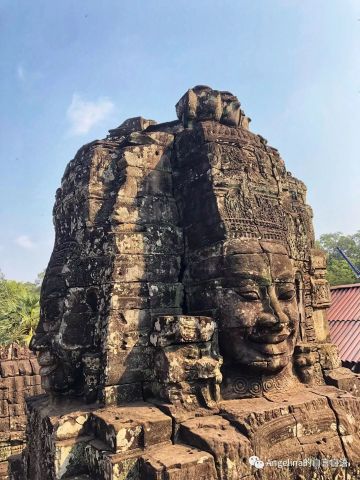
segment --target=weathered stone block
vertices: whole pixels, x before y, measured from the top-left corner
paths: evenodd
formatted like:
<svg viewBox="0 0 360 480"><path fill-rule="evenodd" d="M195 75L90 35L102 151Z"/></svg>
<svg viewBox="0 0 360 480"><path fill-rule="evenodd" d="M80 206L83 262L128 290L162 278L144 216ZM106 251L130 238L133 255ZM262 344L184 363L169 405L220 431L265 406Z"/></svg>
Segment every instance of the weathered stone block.
<svg viewBox="0 0 360 480"><path fill-rule="evenodd" d="M199 86L188 90L184 96L180 99L176 105L176 111L178 118L182 121L185 126L192 125L193 120L211 120L220 121L222 114L222 105L221 92L212 90L211 88L203 86Z"/></svg>
<svg viewBox="0 0 360 480"><path fill-rule="evenodd" d="M317 348L319 355L320 362L323 368L327 370L337 369L337 368L341 367L341 360L339 355L338 348L335 344L328 343L324 343L317 346Z"/></svg>
<svg viewBox="0 0 360 480"><path fill-rule="evenodd" d="M0 418L0 432L9 432L10 426L10 421L9 417L2 417L4 418ZM5 434L8 435L8 433Z"/></svg>
<svg viewBox="0 0 360 480"><path fill-rule="evenodd" d="M89 419L89 412L73 412L63 416L58 419L54 433L54 438L57 440L64 440L80 436L85 435L86 431L86 424Z"/></svg>
<svg viewBox="0 0 360 480"><path fill-rule="evenodd" d="M2 401L7 399L8 395L8 388L0 384L0 400ZM2 381L0 378L0 382Z"/></svg>
<svg viewBox="0 0 360 480"><path fill-rule="evenodd" d="M0 479L3 480L7 480L9 479L8 474L8 462L4 462L0 463ZM20 478L19 480L21 480Z"/></svg>
<svg viewBox="0 0 360 480"><path fill-rule="evenodd" d="M177 282L180 266L180 261L179 257L171 255L130 255L115 256L113 264L113 278L118 279L122 282Z"/></svg>
<svg viewBox="0 0 360 480"><path fill-rule="evenodd" d="M219 480L227 480L247 478L251 473L251 466L248 460L254 453L248 439L226 420L220 416L207 416L196 418L183 422L180 427L179 436L183 441L200 449L209 452L214 458Z"/></svg>
<svg viewBox="0 0 360 480"><path fill-rule="evenodd" d="M126 120L119 126L115 129L109 130L110 136L125 136L131 133L131 132L135 132L144 130L151 125L155 125L156 121L148 119L144 119L143 117L139 116L137 117L133 117Z"/></svg>
<svg viewBox="0 0 360 480"><path fill-rule="evenodd" d="M327 383L336 387L342 390L349 392L356 397L360 397L360 376L352 372L349 369L340 367L325 371L325 378Z"/></svg>
<svg viewBox="0 0 360 480"><path fill-rule="evenodd" d="M92 477L95 477L96 479L103 480L111 478L111 472L107 472L104 461L106 454L110 452L108 448L104 443L96 439L94 439L89 441L84 450L84 454L85 460L88 470Z"/></svg>
<svg viewBox="0 0 360 480"><path fill-rule="evenodd" d="M10 404L8 408L9 408L9 413L11 417L16 416L24 415L24 417L26 413L25 410L25 404Z"/></svg>
<svg viewBox="0 0 360 480"><path fill-rule="evenodd" d="M23 393L25 398L35 396L40 395L44 393L44 391L41 384L37 384L35 385L30 387L26 389L25 389ZM20 393L22 392L18 392L16 393Z"/></svg>
<svg viewBox="0 0 360 480"><path fill-rule="evenodd" d="M209 343L200 343L198 344L184 344L168 346L157 350L154 356L154 360L156 375L159 381L169 383L173 383L196 380L203 380L211 378L216 378L220 373L219 369L220 365L219 360L212 352L212 345Z"/></svg>
<svg viewBox="0 0 360 480"><path fill-rule="evenodd" d="M85 451L86 445L91 441L91 437L80 436L78 437L55 442L54 456L55 478L56 480L66 478L76 474L87 473L87 469Z"/></svg>
<svg viewBox="0 0 360 480"><path fill-rule="evenodd" d="M25 430L27 422L27 418L26 415L20 415L18 416L10 417L10 430L17 431L21 430Z"/></svg>
<svg viewBox="0 0 360 480"><path fill-rule="evenodd" d="M314 307L321 308L329 307L331 302L330 293L330 287L328 282L324 279L312 279L312 294L313 298L312 302Z"/></svg>
<svg viewBox="0 0 360 480"><path fill-rule="evenodd" d="M173 196L173 190L172 177L170 173L161 171L153 170L149 170L140 182L139 180L137 189L139 196L149 195L171 197Z"/></svg>
<svg viewBox="0 0 360 480"><path fill-rule="evenodd" d="M7 459L11 454L11 446L9 445L1 445L0 448L0 461L6 461Z"/></svg>
<svg viewBox="0 0 360 480"><path fill-rule="evenodd" d="M170 155L163 147L156 145L148 145L145 150L139 146L125 147L122 154L121 159L124 159L127 165L137 167L144 169L154 169L171 173ZM159 137L159 134L163 137L158 140L162 143L166 145L172 142L173 138L173 135L159 132L148 135L153 138Z"/></svg>
<svg viewBox="0 0 360 480"><path fill-rule="evenodd" d="M2 377L14 377L18 375L19 375L19 366L18 362L10 360L9 361L5 361L1 362L0 368Z"/></svg>
<svg viewBox="0 0 360 480"><path fill-rule="evenodd" d="M16 442L25 442L26 438L26 436L25 431L16 431L10 433L10 439L12 443L12 448L14 447L15 449L15 445L18 446ZM25 447L25 443L21 446Z"/></svg>
<svg viewBox="0 0 360 480"><path fill-rule="evenodd" d="M103 390L102 398L103 402L107 405L118 405L127 404L133 402L138 402L143 400L142 383L131 383L129 384L125 384L106 386Z"/></svg>
<svg viewBox="0 0 360 480"><path fill-rule="evenodd" d="M121 407L108 407L103 410L99 410L92 415L91 423L96 436L108 446L112 452L124 452L168 441L170 440L172 431L172 423L171 418L167 416L158 409L148 404L133 404Z"/></svg>
<svg viewBox="0 0 360 480"><path fill-rule="evenodd" d="M206 342L211 340L215 329L215 323L210 317L194 316L184 316L161 316L155 321L153 331L150 337L150 341L154 346L163 347L174 344L183 343Z"/></svg>
<svg viewBox="0 0 360 480"><path fill-rule="evenodd" d="M153 352L150 347L135 347L127 349L110 349L106 352L107 360L107 365L104 373L106 386L122 384L135 383L148 380L152 378L152 370Z"/></svg>
<svg viewBox="0 0 360 480"><path fill-rule="evenodd" d="M9 405L7 400L0 400L0 418L4 417L8 417L9 415Z"/></svg>
<svg viewBox="0 0 360 480"><path fill-rule="evenodd" d="M181 445L172 445L159 449L154 447L145 452L143 456L143 465L141 471L141 480L218 480L213 457L208 453L189 446Z"/></svg>
<svg viewBox="0 0 360 480"><path fill-rule="evenodd" d="M139 452L138 455L130 455L124 456L124 454L116 454L108 455L105 460L105 469L109 472L111 472L112 477L109 477L115 480L121 480L125 479L132 480L140 480L140 464Z"/></svg>
<svg viewBox="0 0 360 480"><path fill-rule="evenodd" d="M118 297L116 293L110 305L115 308L109 313L108 323L111 333L107 341L107 345L113 345L119 347L121 343L123 332L142 331L149 331L152 325L151 316L151 309L140 309L136 308L132 309L121 309L122 305L122 297ZM120 306L120 310L116 308Z"/></svg>
<svg viewBox="0 0 360 480"><path fill-rule="evenodd" d="M153 224L160 225L177 225L179 221L177 207L173 198L169 197L163 197L152 195L143 195L145 196L134 198L129 198L122 197L117 200L115 208L110 218L112 224L118 227L123 226L129 230L133 229L134 231L142 225L149 225Z"/></svg>
<svg viewBox="0 0 360 480"><path fill-rule="evenodd" d="M30 361L30 359L26 360L19 360L18 364L19 372L20 375L32 375L33 371L32 372L32 367Z"/></svg>
<svg viewBox="0 0 360 480"><path fill-rule="evenodd" d="M311 269L312 273L316 273L317 270L326 270L326 254L323 250L317 249L313 249L311 250L310 261Z"/></svg>
<svg viewBox="0 0 360 480"><path fill-rule="evenodd" d="M182 233L179 228L171 226L166 226L155 228L148 226L145 232L133 232L125 233L119 232L115 239L115 253L124 254L150 254L181 255L183 248L182 237Z"/></svg>
<svg viewBox="0 0 360 480"><path fill-rule="evenodd" d="M149 283L149 295L150 307L153 309L161 309L163 310L169 308L180 308L183 300L183 285L180 283Z"/></svg>
<svg viewBox="0 0 360 480"><path fill-rule="evenodd" d="M133 282L129 283L123 282L117 282L113 287L109 302L109 306L110 310L141 310L149 307L149 301L148 284L143 282Z"/></svg>

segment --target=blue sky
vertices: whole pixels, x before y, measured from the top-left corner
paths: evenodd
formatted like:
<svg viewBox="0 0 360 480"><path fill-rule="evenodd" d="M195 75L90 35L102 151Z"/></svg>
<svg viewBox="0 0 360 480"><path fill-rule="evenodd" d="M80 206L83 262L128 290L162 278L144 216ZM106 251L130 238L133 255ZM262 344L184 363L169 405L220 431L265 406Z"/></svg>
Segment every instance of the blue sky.
<svg viewBox="0 0 360 480"><path fill-rule="evenodd" d="M251 129L267 138L270 144L279 149L288 169L308 185L308 201L314 209L315 234L338 231L353 233L359 229L360 179L359 143L360 105L360 69L359 58L360 0L107 0L62 0L56 3L45 0L2 0L0 6L1 85L0 136L0 268L9 279L32 280L46 267L52 249L53 231L51 212L55 193L66 165L83 143L106 136L108 129L115 127L128 117L139 115L161 121L176 119L174 104L188 88L198 84L231 91L238 96L247 114L252 118Z"/></svg>

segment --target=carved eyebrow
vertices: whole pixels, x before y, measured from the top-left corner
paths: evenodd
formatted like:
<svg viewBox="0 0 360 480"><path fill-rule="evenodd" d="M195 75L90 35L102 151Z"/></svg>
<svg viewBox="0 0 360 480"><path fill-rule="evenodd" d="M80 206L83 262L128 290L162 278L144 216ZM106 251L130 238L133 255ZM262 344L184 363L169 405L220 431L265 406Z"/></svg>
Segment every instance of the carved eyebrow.
<svg viewBox="0 0 360 480"><path fill-rule="evenodd" d="M295 283L295 278L291 276L291 277L286 274L282 275L281 275L275 279L274 280L275 283Z"/></svg>
<svg viewBox="0 0 360 480"><path fill-rule="evenodd" d="M238 284L239 281L242 281L251 280L261 286L270 286L271 284L271 279L262 276L246 273L241 273L243 274L239 274L235 275L232 279L225 280L224 284L225 283L235 285L233 284Z"/></svg>

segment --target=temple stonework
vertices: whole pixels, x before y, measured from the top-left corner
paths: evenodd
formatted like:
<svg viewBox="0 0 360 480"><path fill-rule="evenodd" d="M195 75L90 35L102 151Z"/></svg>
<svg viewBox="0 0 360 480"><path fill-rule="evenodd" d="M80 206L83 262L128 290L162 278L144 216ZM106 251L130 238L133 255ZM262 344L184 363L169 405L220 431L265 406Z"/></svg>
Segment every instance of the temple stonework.
<svg viewBox="0 0 360 480"><path fill-rule="evenodd" d="M14 344L0 346L0 459L0 480L8 480L8 457L20 454L25 447L26 411L25 399L43 393L41 386L41 379L39 373L39 366L35 355L26 347Z"/></svg>
<svg viewBox="0 0 360 480"><path fill-rule="evenodd" d="M277 150L269 146L264 138L249 131L249 122L236 96L201 85L189 90L176 105L178 120L161 124L139 117L128 119L105 139L83 146L66 168L54 205L55 244L42 287L40 324L30 346L38 355L45 394L28 402L28 445L22 456L11 458L10 479L15 480L90 479L99 480L268 480L360 479L360 385L358 376L341 366L337 350L330 340L326 312L331 301L324 254L315 247L311 209L306 203L306 186L288 172ZM279 469L274 462L291 463Z"/></svg>

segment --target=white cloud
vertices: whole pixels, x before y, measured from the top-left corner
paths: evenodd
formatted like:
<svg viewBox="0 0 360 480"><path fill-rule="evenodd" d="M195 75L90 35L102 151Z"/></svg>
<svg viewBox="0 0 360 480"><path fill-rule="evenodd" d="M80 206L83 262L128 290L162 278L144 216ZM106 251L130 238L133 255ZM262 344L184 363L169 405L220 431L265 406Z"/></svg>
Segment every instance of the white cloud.
<svg viewBox="0 0 360 480"><path fill-rule="evenodd" d="M89 101L82 99L80 95L74 94L70 105L67 111L67 117L71 124L70 131L73 135L80 135L85 134L94 126L100 122L114 110L114 104L107 98L100 98L95 101Z"/></svg>
<svg viewBox="0 0 360 480"><path fill-rule="evenodd" d="M28 235L20 235L15 239L15 243L22 248L27 249L31 249L35 247L35 244Z"/></svg>

